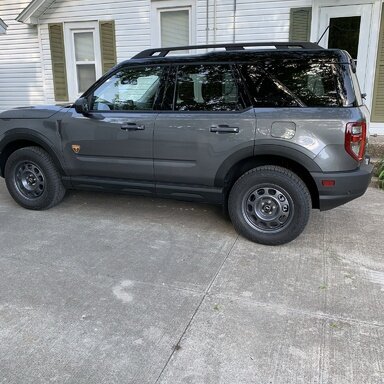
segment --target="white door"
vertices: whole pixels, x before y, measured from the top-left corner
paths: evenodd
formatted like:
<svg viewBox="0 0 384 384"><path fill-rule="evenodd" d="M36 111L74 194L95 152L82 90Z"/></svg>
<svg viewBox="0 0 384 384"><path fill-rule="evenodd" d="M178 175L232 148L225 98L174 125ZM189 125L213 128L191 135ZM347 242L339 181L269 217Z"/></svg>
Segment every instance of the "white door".
<svg viewBox="0 0 384 384"><path fill-rule="evenodd" d="M367 86L370 86L369 79L366 79L369 41L372 7L371 3L363 5L353 5L320 7L320 14L319 33L318 40L325 31L326 31L319 44L325 48L338 48L347 50L357 62L357 74L362 92L367 92Z"/></svg>

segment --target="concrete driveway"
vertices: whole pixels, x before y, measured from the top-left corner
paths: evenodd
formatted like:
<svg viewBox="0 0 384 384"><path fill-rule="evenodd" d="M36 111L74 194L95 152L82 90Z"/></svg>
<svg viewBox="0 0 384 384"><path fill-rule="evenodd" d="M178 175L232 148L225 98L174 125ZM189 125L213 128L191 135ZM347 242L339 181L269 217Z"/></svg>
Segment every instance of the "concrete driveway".
<svg viewBox="0 0 384 384"><path fill-rule="evenodd" d="M365 383L384 384L384 192L370 188L364 197L332 211L321 213L314 211L308 229L295 241L285 246L270 247L253 244L238 236L217 207L147 198L78 192L71 192L60 206L45 212L27 211L17 206L9 196L2 179L0 185L0 383L91 383L152 383L248 383Z"/></svg>

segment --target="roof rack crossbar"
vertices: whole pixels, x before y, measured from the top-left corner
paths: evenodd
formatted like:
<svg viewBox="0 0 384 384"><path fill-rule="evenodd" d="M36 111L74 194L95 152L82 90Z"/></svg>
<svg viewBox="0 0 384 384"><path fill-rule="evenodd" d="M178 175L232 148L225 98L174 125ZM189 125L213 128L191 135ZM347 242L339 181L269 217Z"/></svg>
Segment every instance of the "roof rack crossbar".
<svg viewBox="0 0 384 384"><path fill-rule="evenodd" d="M163 57L167 56L170 52L187 50L206 49L223 48L228 51L244 50L246 46L247 47L274 47L277 49L296 49L298 48L310 50L313 49L323 49L318 44L309 42L257 42L253 43L240 43L218 44L198 45L173 47L146 49L131 58L134 59L138 59L154 57Z"/></svg>

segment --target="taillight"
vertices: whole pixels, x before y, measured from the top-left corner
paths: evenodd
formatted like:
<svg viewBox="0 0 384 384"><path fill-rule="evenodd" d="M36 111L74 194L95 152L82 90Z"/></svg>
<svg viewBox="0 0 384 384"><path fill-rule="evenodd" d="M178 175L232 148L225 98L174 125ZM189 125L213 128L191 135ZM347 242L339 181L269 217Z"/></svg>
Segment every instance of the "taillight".
<svg viewBox="0 0 384 384"><path fill-rule="evenodd" d="M358 122L351 122L346 125L345 138L345 148L348 154L350 154L355 160L359 161L363 160L365 154L366 142L366 121L360 121Z"/></svg>

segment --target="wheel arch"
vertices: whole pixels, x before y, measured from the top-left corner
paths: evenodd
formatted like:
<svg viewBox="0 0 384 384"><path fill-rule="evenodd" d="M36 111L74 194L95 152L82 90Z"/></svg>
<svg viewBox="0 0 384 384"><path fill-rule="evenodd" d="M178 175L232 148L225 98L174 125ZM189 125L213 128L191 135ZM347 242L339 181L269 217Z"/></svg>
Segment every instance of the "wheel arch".
<svg viewBox="0 0 384 384"><path fill-rule="evenodd" d="M1 141L0 148L0 173L1 177L4 177L5 165L10 155L15 151L21 148L32 146L36 146L41 148L47 152L51 157L60 174L65 175L64 169L54 148L53 144L49 143L41 137L31 134L23 134L17 133L8 135Z"/></svg>
<svg viewBox="0 0 384 384"><path fill-rule="evenodd" d="M229 192L237 179L243 174L253 168L265 165L274 165L283 167L288 169L295 173L306 184L311 196L313 208L319 208L319 192L315 182L310 172L321 171L318 165L311 159L307 156L296 151L287 151L285 147L272 150L270 148L259 151L258 149L256 155L239 158L233 157L228 158L221 166L216 175L215 182L215 186L219 187L223 187L225 194L225 201L227 201Z"/></svg>

